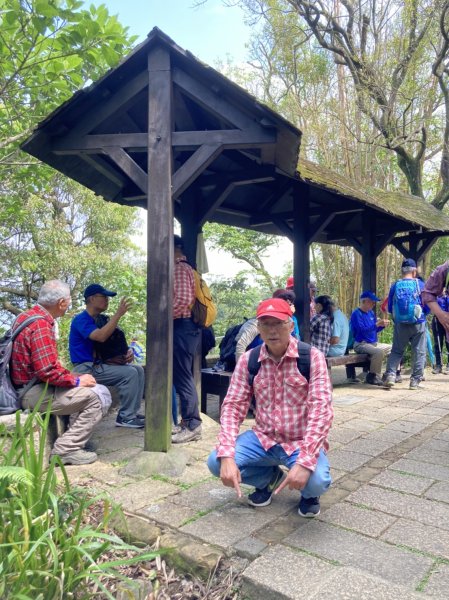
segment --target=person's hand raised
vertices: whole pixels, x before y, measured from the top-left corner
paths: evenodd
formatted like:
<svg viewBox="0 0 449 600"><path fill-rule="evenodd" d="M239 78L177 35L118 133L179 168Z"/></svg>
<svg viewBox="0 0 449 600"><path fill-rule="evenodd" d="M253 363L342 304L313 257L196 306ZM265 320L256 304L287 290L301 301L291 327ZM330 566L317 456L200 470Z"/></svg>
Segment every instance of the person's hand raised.
<svg viewBox="0 0 449 600"><path fill-rule="evenodd" d="M132 306L133 303L131 299L127 298L121 298L119 306L116 312L116 315L120 318L129 311Z"/></svg>

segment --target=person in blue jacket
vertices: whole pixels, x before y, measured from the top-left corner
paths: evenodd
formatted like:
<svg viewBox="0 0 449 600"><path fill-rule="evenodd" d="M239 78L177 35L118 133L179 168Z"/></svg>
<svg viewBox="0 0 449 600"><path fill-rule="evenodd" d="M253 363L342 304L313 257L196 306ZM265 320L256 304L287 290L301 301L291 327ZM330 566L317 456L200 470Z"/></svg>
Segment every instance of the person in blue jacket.
<svg viewBox="0 0 449 600"><path fill-rule="evenodd" d="M391 351L391 345L387 344L378 343L377 338L377 334L390 324L389 319L378 319L374 312L375 305L380 299L371 291L364 291L360 296L360 306L351 313L350 324L354 341L353 349L358 354L368 354L370 357L370 370L366 377L366 383L373 385L382 386L383 382L380 376L382 368L382 364L384 357Z"/></svg>

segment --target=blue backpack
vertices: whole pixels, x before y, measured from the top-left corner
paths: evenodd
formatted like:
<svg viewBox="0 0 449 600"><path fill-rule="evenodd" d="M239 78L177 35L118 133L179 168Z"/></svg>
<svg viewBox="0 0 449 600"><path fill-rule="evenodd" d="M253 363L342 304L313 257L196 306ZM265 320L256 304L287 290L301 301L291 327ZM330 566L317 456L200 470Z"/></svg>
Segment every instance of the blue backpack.
<svg viewBox="0 0 449 600"><path fill-rule="evenodd" d="M403 279L396 282L393 298L393 318L396 323L407 323L411 324L416 323L423 313L421 301L421 291L419 285L418 280L414 279Z"/></svg>

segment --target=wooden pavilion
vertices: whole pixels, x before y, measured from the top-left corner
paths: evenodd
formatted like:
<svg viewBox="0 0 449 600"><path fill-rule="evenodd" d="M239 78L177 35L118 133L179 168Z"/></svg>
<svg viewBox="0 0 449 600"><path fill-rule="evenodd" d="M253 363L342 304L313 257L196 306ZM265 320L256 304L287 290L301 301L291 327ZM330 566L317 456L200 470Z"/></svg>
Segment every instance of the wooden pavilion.
<svg viewBox="0 0 449 600"><path fill-rule="evenodd" d="M98 81L77 93L42 122L21 148L111 202L147 208L148 214L147 354L147 427L145 438L145 450L165 451L169 448L172 347L173 217L180 222L189 260L195 258L197 236L206 220L287 236L294 242L294 273L298 300L297 311L302 329L307 335L309 319L308 314L309 247L312 242L351 245L362 255L363 288L376 290L376 258L387 244L392 243L405 255L419 260L439 236L449 234L449 218L419 198L373 190L360 191L348 180L305 160L298 161L301 135L298 129L231 81L178 46L159 29L154 28L142 44Z"/></svg>

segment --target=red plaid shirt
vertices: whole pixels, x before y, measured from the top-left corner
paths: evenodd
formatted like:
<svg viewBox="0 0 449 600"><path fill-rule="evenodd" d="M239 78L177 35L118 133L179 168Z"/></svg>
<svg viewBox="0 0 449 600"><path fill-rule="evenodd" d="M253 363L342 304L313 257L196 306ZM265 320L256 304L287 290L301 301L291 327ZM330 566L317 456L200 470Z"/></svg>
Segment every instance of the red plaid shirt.
<svg viewBox="0 0 449 600"><path fill-rule="evenodd" d="M297 340L292 338L282 360L278 364L270 357L264 343L260 353L260 369L253 382L254 394L256 398L256 423L253 429L264 449L280 444L289 456L299 448L300 453L296 463L312 471L315 470L317 459L321 448L328 449L327 435L333 419L332 390L324 355L312 347L311 356L310 378L309 382L302 376L297 367ZM247 413L253 391L248 382L248 351L240 359L233 374L228 392L223 404L221 414L221 428L218 438L217 457L234 457L236 440L240 426Z"/></svg>
<svg viewBox="0 0 449 600"><path fill-rule="evenodd" d="M186 256L175 259L174 279L173 318L191 318L191 308L193 305L195 298L195 282L192 268L186 261Z"/></svg>
<svg viewBox="0 0 449 600"><path fill-rule="evenodd" d="M61 365L58 359L57 348L54 331L54 319L42 306L36 305L31 309L20 314L17 319L17 326L29 316L40 315L44 317L33 322L20 333L14 342L11 359L11 376L13 383L17 386L25 385L35 377L42 381L58 387L76 387L77 377Z"/></svg>

